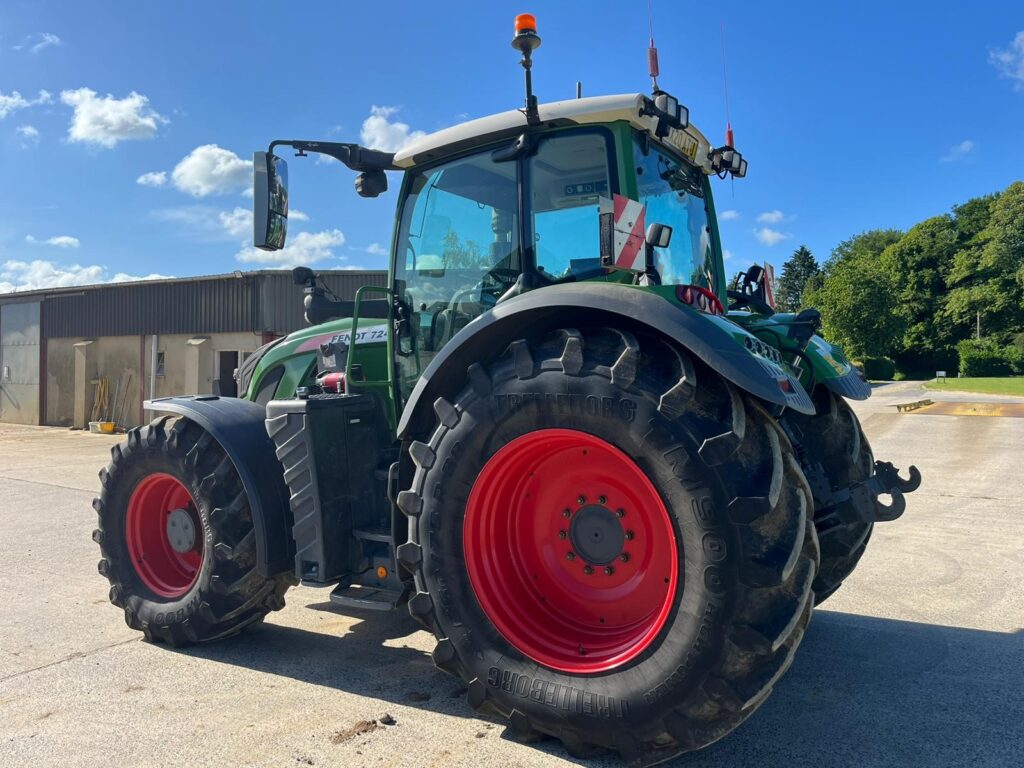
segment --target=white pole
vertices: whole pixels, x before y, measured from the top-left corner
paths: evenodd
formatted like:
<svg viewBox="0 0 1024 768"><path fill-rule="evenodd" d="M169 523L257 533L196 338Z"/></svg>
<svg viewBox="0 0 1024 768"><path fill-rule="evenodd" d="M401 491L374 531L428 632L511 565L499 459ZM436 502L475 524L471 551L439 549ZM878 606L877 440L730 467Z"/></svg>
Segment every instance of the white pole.
<svg viewBox="0 0 1024 768"><path fill-rule="evenodd" d="M150 341L151 345L149 386L149 400L155 399L156 395L157 359L158 335L153 334Z"/></svg>

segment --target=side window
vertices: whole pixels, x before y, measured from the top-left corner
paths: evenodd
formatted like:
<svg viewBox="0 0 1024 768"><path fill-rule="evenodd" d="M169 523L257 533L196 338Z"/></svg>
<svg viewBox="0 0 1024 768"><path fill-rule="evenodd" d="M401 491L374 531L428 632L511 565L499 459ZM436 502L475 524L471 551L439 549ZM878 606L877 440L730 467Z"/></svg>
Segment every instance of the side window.
<svg viewBox="0 0 1024 768"><path fill-rule="evenodd" d="M608 161L609 153L604 133L586 132L559 135L544 139L528 163L531 191L531 208L537 268L554 278L600 267L598 197L607 197L612 192Z"/></svg>

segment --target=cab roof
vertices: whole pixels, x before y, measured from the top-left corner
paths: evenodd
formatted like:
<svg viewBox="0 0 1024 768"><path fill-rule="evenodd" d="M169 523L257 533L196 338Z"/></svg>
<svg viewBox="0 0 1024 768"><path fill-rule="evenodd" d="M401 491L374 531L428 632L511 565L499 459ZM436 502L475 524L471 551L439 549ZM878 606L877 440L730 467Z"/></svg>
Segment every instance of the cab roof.
<svg viewBox="0 0 1024 768"><path fill-rule="evenodd" d="M411 142L394 156L393 164L401 169L439 160L446 155L465 150L526 128L528 124L523 110L511 110L459 124L427 135ZM643 94L636 93L573 99L539 104L540 121L554 126L605 123L624 120L639 130L654 134L658 118L641 114L647 97ZM706 173L711 173L710 152L712 148L706 137L691 125L684 129L672 129L663 140L689 158Z"/></svg>

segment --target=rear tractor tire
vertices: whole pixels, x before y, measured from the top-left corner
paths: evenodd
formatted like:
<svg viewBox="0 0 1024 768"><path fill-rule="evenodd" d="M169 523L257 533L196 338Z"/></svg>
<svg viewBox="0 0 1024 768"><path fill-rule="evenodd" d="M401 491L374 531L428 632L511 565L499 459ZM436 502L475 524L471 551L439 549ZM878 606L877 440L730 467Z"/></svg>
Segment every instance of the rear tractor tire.
<svg viewBox="0 0 1024 768"><path fill-rule="evenodd" d="M220 445L196 423L185 418L162 417L147 426L130 430L126 441L113 447L111 462L100 474L102 491L93 504L100 521L92 536L102 551L97 570L110 581L109 601L123 609L127 626L143 632L147 640L180 646L227 637L284 606L283 594L292 582L287 574L268 579L257 572L255 537L250 507L236 469Z"/></svg>
<svg viewBox="0 0 1024 768"><path fill-rule="evenodd" d="M410 518L410 541L399 549L399 559L416 577L410 612L436 634L435 664L466 681L470 703L480 711L509 718L513 733L525 738L558 737L574 757L610 748L632 765L651 765L712 743L734 729L763 702L792 661L811 614L819 546L810 517L810 493L786 435L766 412L675 346L618 329L560 330L542 339L515 341L494 363L472 365L458 397L436 401L437 426L430 439L408 447L416 468L411 488L399 495L399 506Z"/></svg>
<svg viewBox="0 0 1024 768"><path fill-rule="evenodd" d="M820 464L825 480L832 489L842 488L869 478L873 471L874 461L871 448L856 415L843 398L820 387L815 394L816 414L810 416L794 412L786 413L784 420L798 443L802 461L806 464ZM820 604L834 593L855 568L863 555L873 530L873 522L841 523L840 516L848 513L851 502L845 502L835 507L815 509L814 520L821 548L821 563L814 585L816 604Z"/></svg>

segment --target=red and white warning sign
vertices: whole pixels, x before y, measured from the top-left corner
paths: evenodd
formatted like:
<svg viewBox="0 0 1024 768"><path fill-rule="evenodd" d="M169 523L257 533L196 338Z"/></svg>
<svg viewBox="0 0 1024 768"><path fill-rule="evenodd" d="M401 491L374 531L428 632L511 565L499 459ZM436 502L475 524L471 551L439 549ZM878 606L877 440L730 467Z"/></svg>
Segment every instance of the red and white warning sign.
<svg viewBox="0 0 1024 768"><path fill-rule="evenodd" d="M773 310L776 308L775 299L775 293L776 283L774 266L766 261L764 264L764 295L765 301Z"/></svg>
<svg viewBox="0 0 1024 768"><path fill-rule="evenodd" d="M645 248L645 205L616 193L612 198L600 197L599 202L601 237L601 257L603 266L642 272L646 269Z"/></svg>

